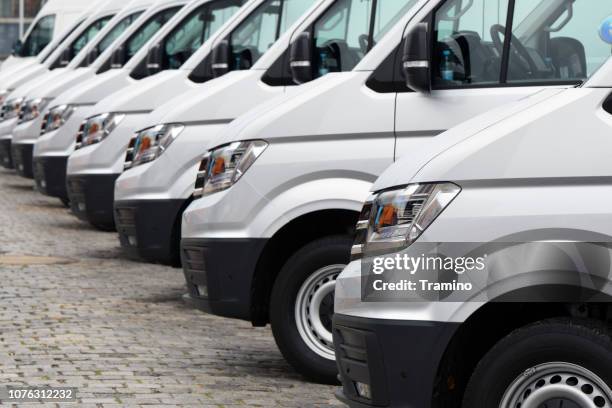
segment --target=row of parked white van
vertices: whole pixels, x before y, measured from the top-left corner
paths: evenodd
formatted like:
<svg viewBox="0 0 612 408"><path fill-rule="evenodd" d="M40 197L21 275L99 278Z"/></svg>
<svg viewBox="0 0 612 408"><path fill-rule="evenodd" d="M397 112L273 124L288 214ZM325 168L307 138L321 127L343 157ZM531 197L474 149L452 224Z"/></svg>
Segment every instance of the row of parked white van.
<svg viewBox="0 0 612 408"><path fill-rule="evenodd" d="M183 266L188 292L184 299L205 312L271 326L277 343L287 361L308 379L343 384L337 396L350 406L505 408L612 407L612 337L611 228L608 198L612 197L612 8L608 1L574 0L136 0L100 0L91 4L73 0L49 0L0 72L0 164L34 180L40 193L59 198L80 218L103 230L117 229L124 250L147 261ZM431 254L476 255L487 264L486 276L437 270L428 280L473 290L462 297L448 291L407 296L369 291L375 259L423 258ZM417 284L394 271L404 289Z"/></svg>

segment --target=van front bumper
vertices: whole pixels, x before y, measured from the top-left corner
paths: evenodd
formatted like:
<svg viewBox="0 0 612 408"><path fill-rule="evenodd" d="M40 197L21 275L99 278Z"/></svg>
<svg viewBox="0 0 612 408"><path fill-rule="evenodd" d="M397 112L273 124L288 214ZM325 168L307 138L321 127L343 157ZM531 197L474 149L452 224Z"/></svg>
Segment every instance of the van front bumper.
<svg viewBox="0 0 612 408"><path fill-rule="evenodd" d="M29 178L33 178L33 169L32 165L33 157L33 152L34 144L26 143L11 143L11 153L14 166L18 174L24 177Z"/></svg>
<svg viewBox="0 0 612 408"><path fill-rule="evenodd" d="M11 138L7 139L0 139L0 164L5 168L10 169L14 168L11 151Z"/></svg>
<svg viewBox="0 0 612 408"><path fill-rule="evenodd" d="M431 408L439 365L452 337L459 327L460 323L374 319L335 314L333 325L334 346L342 387L335 395L351 408L380 407ZM370 385L371 398L365 398L357 393L357 383Z"/></svg>
<svg viewBox="0 0 612 408"><path fill-rule="evenodd" d="M80 219L86 221L99 228L107 230L114 230L113 203L115 181L120 174L89 174L74 176L68 175L66 179L66 183L68 195L72 212Z"/></svg>
<svg viewBox="0 0 612 408"><path fill-rule="evenodd" d="M257 263L268 239L249 238L245 239L206 239L190 238L181 240L181 259L188 290L187 300L200 310L220 316L251 321L255 311L251 310L251 303L252 291Z"/></svg>
<svg viewBox="0 0 612 408"><path fill-rule="evenodd" d="M66 169L68 156L42 156L33 158L33 172L36 185L38 191L44 194L64 200L68 200L68 194L66 186Z"/></svg>
<svg viewBox="0 0 612 408"><path fill-rule="evenodd" d="M176 221L187 201L183 199L164 199L160 200L131 200L114 202L114 214L116 227L119 234L121 245L130 256L138 257L150 262L177 265L179 257L178 250L180 235L180 220Z"/></svg>

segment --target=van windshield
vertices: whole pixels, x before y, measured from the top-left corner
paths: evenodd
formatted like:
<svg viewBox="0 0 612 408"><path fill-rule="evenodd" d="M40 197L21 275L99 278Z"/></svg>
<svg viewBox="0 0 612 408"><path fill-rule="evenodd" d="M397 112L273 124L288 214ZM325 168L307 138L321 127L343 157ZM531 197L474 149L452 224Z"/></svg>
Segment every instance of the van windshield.
<svg viewBox="0 0 612 408"><path fill-rule="evenodd" d="M241 7L246 0L217 0L204 3L193 11L178 24L166 38L163 42L162 47L161 70L178 69L200 46Z"/></svg>
<svg viewBox="0 0 612 408"><path fill-rule="evenodd" d="M153 36L163 26L180 10L180 7L173 7L161 11L157 13L150 18L135 31L126 41L124 46L125 52L125 62L129 61Z"/></svg>
<svg viewBox="0 0 612 408"><path fill-rule="evenodd" d="M59 41L57 41L50 52L48 52L42 61L43 62L47 61L56 50L63 44L66 39L70 36L83 24L84 20L82 20L77 23L67 32L64 35Z"/></svg>
<svg viewBox="0 0 612 408"><path fill-rule="evenodd" d="M582 82L609 58L612 52L612 46L599 36L600 27L612 13L612 3L587 0L514 0L514 13L509 13L510 0L452 0L446 2L436 13L435 23L436 39L434 54L434 83L452 86L471 84L517 83ZM508 21L512 21L512 27L507 27Z"/></svg>
<svg viewBox="0 0 612 408"><path fill-rule="evenodd" d="M324 13L314 25L315 58L316 62L314 72L316 78L331 72L344 72L352 70L359 62L372 48L415 4L417 0L338 0Z"/></svg>

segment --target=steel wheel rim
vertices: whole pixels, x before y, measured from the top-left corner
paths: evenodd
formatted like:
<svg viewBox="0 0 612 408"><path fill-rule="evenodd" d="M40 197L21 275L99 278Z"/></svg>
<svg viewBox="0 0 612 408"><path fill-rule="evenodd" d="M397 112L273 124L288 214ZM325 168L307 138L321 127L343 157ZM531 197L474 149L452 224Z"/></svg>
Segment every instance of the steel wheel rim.
<svg viewBox="0 0 612 408"><path fill-rule="evenodd" d="M345 266L340 264L327 266L317 270L305 280L297 294L295 306L295 317L296 323L300 336L309 349L325 359L331 360L335 360L332 335L331 330L325 327L321 318L321 307L331 294L333 302L333 293L335 286L336 279Z"/></svg>
<svg viewBox="0 0 612 408"><path fill-rule="evenodd" d="M571 408L612 408L612 391L598 375L583 367L571 363L559 362L538 365L527 370L516 379L508 388L500 404L500 408L556 408L561 406Z"/></svg>

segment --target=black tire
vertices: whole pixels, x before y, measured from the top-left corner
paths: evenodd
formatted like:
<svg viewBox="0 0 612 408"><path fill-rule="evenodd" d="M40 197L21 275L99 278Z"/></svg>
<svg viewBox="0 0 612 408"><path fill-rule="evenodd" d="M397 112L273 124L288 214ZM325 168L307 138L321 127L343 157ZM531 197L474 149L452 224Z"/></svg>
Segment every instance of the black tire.
<svg viewBox="0 0 612 408"><path fill-rule="evenodd" d="M349 262L351 246L353 242L352 237L346 236L331 236L314 241L306 245L290 257L279 273L272 290L270 306L270 320L275 340L281 352L287 361L301 374L312 381L329 384L337 384L337 367L335 361L324 357L316 353L304 340L300 334L296 320L296 301L301 287L314 273L322 268L333 265L345 265Z"/></svg>
<svg viewBox="0 0 612 408"><path fill-rule="evenodd" d="M64 207L69 208L70 208L70 202L68 198L62 197L64 198L59 198Z"/></svg>
<svg viewBox="0 0 612 408"><path fill-rule="evenodd" d="M513 408L500 405L506 392L520 376L526 377L527 370L549 363L567 363L584 368L599 377L609 388L612 384L612 336L604 326L590 321L563 319L553 319L536 323L517 330L503 339L487 353L478 365L467 387L462 407L467 408ZM552 402L550 407L574 405ZM537 386L542 387L546 382L542 381ZM539 378L534 375L534 382ZM593 407L600 406L593 403Z"/></svg>

